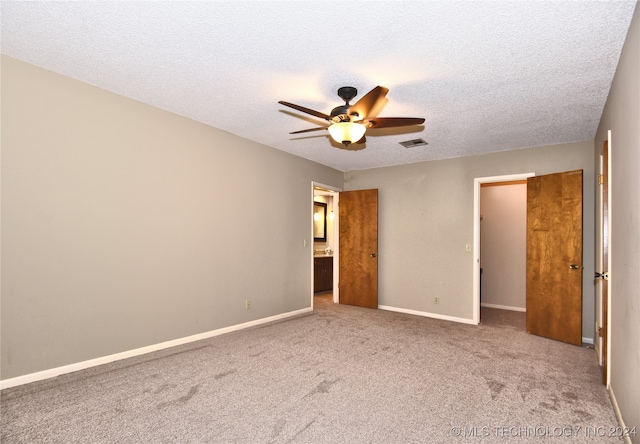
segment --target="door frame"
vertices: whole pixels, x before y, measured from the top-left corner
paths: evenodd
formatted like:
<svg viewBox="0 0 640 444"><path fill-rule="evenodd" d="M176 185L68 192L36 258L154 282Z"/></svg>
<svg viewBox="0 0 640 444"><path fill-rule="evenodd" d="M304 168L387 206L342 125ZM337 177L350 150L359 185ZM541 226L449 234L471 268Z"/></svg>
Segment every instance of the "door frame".
<svg viewBox="0 0 640 444"><path fill-rule="evenodd" d="M595 296L596 308L595 318L596 318L594 346L600 367L606 363L603 382L608 388L610 384L611 365L611 299L612 285L607 284L607 300L603 301L602 283L598 280L596 284L596 292ZM607 181L607 254L606 271L611 274L611 200L611 165L611 130L607 131L607 138L603 144L603 149L600 153L599 164L599 174L605 176L603 156L603 152L606 147L608 160L606 173ZM604 231L603 206L603 190L604 184L598 184L598 223L595 267L601 273L604 269L603 257ZM604 326L605 330L602 338L598 333L598 329ZM604 336L606 344L602 342ZM607 354L604 357L603 351Z"/></svg>
<svg viewBox="0 0 640 444"><path fill-rule="evenodd" d="M597 183L598 187L597 196L597 224L596 255L594 265L597 272L602 272L603 268L603 244L604 240L603 213L603 183L598 179ZM602 303L602 299L603 295L602 286L598 279L594 277L594 282L596 287L595 294L596 311L595 316L596 320L595 327L595 334L594 347L598 359L598 363L601 367L603 363L603 357L602 353L603 349L602 336L598 334L598 330L605 324L603 321L603 311L604 307ZM602 150L599 157L599 168L598 172L600 177L604 177L604 173L603 154ZM607 144L606 140L603 145L603 149Z"/></svg>
<svg viewBox="0 0 640 444"><path fill-rule="evenodd" d="M311 245L310 252L310 268L311 272L310 285L310 296L311 306L313 309L314 297L314 272L313 223L313 218L315 189L320 188L324 190L333 191L333 205L334 209L333 229L334 248L333 259L333 289L332 291L334 303L339 303L339 289L338 285L339 279L339 211L334 211L339 202L339 194L343 189L311 180L311 198L309 214L310 232L310 241Z"/></svg>
<svg viewBox="0 0 640 444"><path fill-rule="evenodd" d="M612 131L608 129L607 138L607 156L608 160L607 165L607 212L608 234L607 263L608 274L611 274L612 270L612 185ZM610 388L611 372L611 326L612 300L613 286L608 283L607 290L607 358L606 387Z"/></svg>
<svg viewBox="0 0 640 444"><path fill-rule="evenodd" d="M474 201L473 224L473 316L472 321L475 325L480 323L480 230L480 205L481 185L486 183L505 182L525 180L530 177L535 177L535 172L521 173L499 176L481 177L474 179Z"/></svg>

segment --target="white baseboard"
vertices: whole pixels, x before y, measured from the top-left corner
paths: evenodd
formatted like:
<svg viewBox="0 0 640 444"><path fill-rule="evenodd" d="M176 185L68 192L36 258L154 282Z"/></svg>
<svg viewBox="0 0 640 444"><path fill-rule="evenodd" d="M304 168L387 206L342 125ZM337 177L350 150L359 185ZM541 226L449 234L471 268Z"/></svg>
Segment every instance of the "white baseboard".
<svg viewBox="0 0 640 444"><path fill-rule="evenodd" d="M382 310L392 311L397 312L420 316L438 319L461 323L477 325L472 319L462 318L420 311L410 309L406 309L388 306L380 305L377 307Z"/></svg>
<svg viewBox="0 0 640 444"><path fill-rule="evenodd" d="M404 313L414 315L462 323L476 325L478 325L470 319L461 318L444 315L408 309L398 308L389 306L379 305L378 308L384 310ZM502 306L489 304L481 304L481 306L485 306L489 308L496 308L515 311L526 312L526 309L515 307ZM588 338L582 337L582 343L593 345L594 342L592 338Z"/></svg>
<svg viewBox="0 0 640 444"><path fill-rule="evenodd" d="M119 360L125 359L196 341L255 326L310 312L314 309L310 307L306 308L273 316L231 326L198 334L139 348L93 359L37 372L4 380L0 380L0 390L30 383L89 368Z"/></svg>
<svg viewBox="0 0 640 444"><path fill-rule="evenodd" d="M526 308L517 307L500 305L494 304L485 303L481 303L481 307L492 308L506 310L522 312L526 312Z"/></svg>
<svg viewBox="0 0 640 444"><path fill-rule="evenodd" d="M618 421L619 427L622 430L628 430L623 418L616 399L613 388L609 383L608 389L610 397L615 414ZM626 444L632 444L632 439L628 436L623 436L624 440Z"/></svg>

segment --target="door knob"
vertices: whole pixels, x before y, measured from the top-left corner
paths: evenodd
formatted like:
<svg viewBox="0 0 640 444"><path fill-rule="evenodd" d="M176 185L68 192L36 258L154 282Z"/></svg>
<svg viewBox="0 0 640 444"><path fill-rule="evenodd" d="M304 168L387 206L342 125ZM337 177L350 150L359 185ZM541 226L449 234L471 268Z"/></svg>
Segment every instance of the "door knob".
<svg viewBox="0 0 640 444"><path fill-rule="evenodd" d="M375 258L377 256L376 253L371 253L370 257L371 256L373 258Z"/></svg>
<svg viewBox="0 0 640 444"><path fill-rule="evenodd" d="M570 264L570 269L578 269L580 268L578 264Z"/></svg>

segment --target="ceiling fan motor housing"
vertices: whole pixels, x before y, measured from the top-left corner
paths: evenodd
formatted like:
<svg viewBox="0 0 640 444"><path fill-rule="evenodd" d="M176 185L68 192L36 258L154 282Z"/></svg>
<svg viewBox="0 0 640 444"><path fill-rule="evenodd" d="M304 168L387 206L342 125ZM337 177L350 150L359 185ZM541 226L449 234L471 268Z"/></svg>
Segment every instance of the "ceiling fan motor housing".
<svg viewBox="0 0 640 444"><path fill-rule="evenodd" d="M357 89L354 87L345 86L338 89L338 93L339 97L345 101L345 105L338 106L333 109L330 114L335 122L350 121L350 118L348 117L348 113L350 106L349 101L354 98L357 94Z"/></svg>
<svg viewBox="0 0 640 444"><path fill-rule="evenodd" d="M347 116L350 106L348 105L343 105L337 107L332 110L330 114L334 119L331 120L335 121L347 121L349 120Z"/></svg>

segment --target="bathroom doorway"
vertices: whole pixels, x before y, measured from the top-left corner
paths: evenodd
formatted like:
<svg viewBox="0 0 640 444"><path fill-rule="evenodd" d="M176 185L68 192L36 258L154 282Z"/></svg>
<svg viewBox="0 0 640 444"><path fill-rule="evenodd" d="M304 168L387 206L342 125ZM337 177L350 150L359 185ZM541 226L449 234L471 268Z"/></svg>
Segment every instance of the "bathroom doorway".
<svg viewBox="0 0 640 444"><path fill-rule="evenodd" d="M311 272L312 280L311 286L312 290L311 298L312 308L318 303L327 303L327 301L338 303L339 299L337 283L338 279L338 214L339 188L323 184L312 182L312 212L311 225L312 232L311 241L311 258L312 268Z"/></svg>

